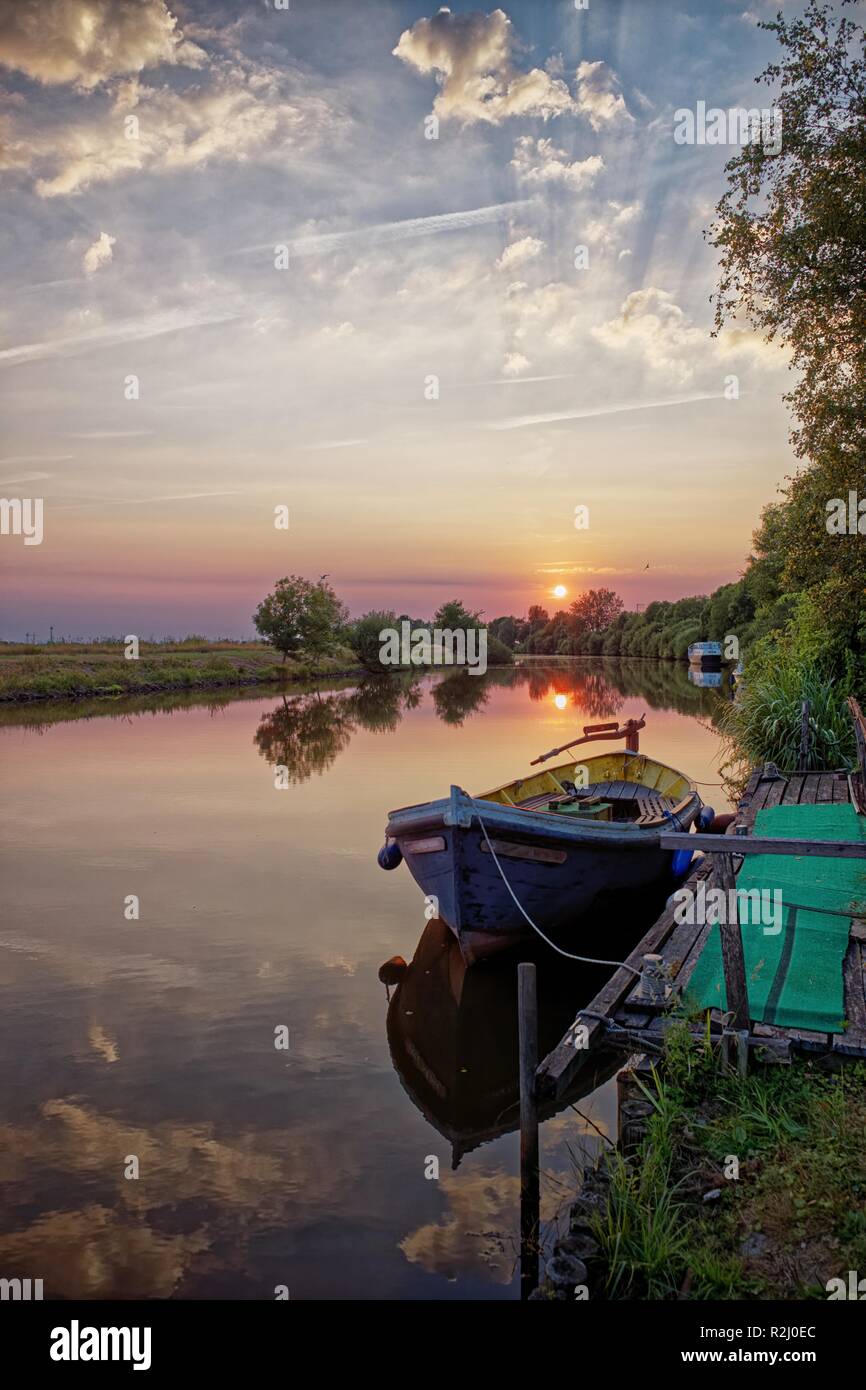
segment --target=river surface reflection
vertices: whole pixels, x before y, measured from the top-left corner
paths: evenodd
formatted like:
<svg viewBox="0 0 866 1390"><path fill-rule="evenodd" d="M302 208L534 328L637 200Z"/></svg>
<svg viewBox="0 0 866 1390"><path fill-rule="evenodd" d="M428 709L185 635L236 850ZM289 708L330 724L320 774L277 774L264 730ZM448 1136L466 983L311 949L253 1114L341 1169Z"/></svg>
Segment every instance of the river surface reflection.
<svg viewBox="0 0 866 1390"><path fill-rule="evenodd" d="M0 1157L4 1194L0 1225L0 1276L43 1278L46 1297L272 1297L278 1284L293 1298L516 1298L517 1196L515 958L466 971L445 930L424 920L422 898L405 869L385 876L375 864L388 809L444 794L452 781L479 791L515 776L540 752L578 734L583 723L648 714L641 747L704 782L718 782L717 691L691 686L684 669L665 663L582 661L473 675L398 677L324 687L2 710L4 918L0 933ZM616 1122L612 1066L601 1067L589 1093L546 1120L542 1130L543 1208L549 1233L567 1201L575 1161L598 1150ZM553 1041L605 977L538 956L543 1045ZM413 964L389 1003L377 967L398 952ZM725 810L724 792L707 786L703 799ZM275 1029L288 1029L288 1050L275 1048ZM439 1180L426 1179L430 1155L439 1158Z"/></svg>

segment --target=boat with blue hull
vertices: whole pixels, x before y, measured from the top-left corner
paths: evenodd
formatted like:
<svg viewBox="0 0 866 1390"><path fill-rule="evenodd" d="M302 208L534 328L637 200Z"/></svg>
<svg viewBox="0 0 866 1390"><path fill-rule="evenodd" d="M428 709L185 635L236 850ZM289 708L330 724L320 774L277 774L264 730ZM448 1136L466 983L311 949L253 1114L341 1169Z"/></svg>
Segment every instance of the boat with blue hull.
<svg viewBox="0 0 866 1390"><path fill-rule="evenodd" d="M383 868L395 868L403 859L434 911L452 930L468 963L515 944L535 930L585 954L602 954L604 944L579 930L595 909L614 903L618 895L656 888L674 877L674 851L663 849L665 831L687 831L714 814L703 806L694 783L682 773L637 751L637 731L643 721L629 721L622 731L614 725L588 727L583 737L566 746L625 735L631 747L578 761L572 760L472 797L455 785L447 798L391 811L378 861ZM560 747L534 761L539 762L565 750Z"/></svg>

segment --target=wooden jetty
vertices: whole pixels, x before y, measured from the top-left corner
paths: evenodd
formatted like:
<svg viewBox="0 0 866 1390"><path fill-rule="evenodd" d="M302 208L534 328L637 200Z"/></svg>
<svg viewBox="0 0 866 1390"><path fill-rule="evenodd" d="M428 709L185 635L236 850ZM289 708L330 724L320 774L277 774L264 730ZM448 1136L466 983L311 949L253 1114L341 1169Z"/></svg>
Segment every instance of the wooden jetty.
<svg viewBox="0 0 866 1390"><path fill-rule="evenodd" d="M560 1095L585 1064L594 1047L620 1043L628 1055L659 1052L666 1023L665 1014L682 999L713 925L706 923L678 923L669 905L587 1007L581 1010L565 1036L537 1069L538 1096ZM866 810L866 720L853 700L851 711L857 733L859 769L852 774L845 771L800 772L784 775L771 763L754 770L726 835L683 835L676 846L708 851L681 886L694 889L702 880L726 888L735 886L734 859L752 853L805 854L835 857L866 856L866 845L764 838L754 835L755 817L765 807L851 803L861 812ZM729 1014L710 1009L710 1031L738 1053L741 1070L752 1056L764 1061L789 1062L796 1053L835 1059L866 1058L866 922L853 921L843 968L846 1032L837 1034L773 1026L748 1020L740 925L735 921L721 929Z"/></svg>

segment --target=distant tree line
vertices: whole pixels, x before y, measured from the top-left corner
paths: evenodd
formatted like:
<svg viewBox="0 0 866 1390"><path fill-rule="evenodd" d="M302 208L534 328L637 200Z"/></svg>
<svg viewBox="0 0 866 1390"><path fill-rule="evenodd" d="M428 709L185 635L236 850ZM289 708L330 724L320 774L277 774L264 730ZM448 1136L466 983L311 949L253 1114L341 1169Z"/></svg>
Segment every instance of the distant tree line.
<svg viewBox="0 0 866 1390"><path fill-rule="evenodd" d="M654 601L641 611L626 611L621 598L610 589L590 590L565 609L550 615L542 606L531 607L526 618L503 617L493 620L489 629L518 652L548 655L637 657L685 660L690 643L702 640L721 640L730 633L738 634L741 646L752 639L756 624L756 606L742 580L719 589L709 596L692 596L673 601Z"/></svg>

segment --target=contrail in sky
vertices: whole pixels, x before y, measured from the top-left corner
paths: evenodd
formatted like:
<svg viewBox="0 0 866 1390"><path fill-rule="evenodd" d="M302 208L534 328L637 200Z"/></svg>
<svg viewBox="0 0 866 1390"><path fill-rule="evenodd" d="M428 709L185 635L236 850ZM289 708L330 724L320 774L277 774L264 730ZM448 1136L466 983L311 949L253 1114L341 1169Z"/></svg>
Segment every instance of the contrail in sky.
<svg viewBox="0 0 866 1390"><path fill-rule="evenodd" d="M172 309L137 318L116 321L56 339L21 345L0 350L0 364L16 365L53 356L64 356L92 348L108 347L131 341L140 341L180 330L228 321L239 316L235 306L226 304L202 304L179 309Z"/></svg>
<svg viewBox="0 0 866 1390"><path fill-rule="evenodd" d="M503 420L486 422L481 428L501 430L614 414L723 398L723 393L695 393L659 400L617 404L595 407L586 407L567 411L509 417Z"/></svg>
<svg viewBox="0 0 866 1390"><path fill-rule="evenodd" d="M513 213L525 208L531 200L520 200L479 208L396 221L343 231L303 237L287 241L275 237L273 241L243 248L236 255L272 249L278 244L286 245L290 253L301 256L326 253L360 241L374 245L390 243L483 225L501 222Z"/></svg>

